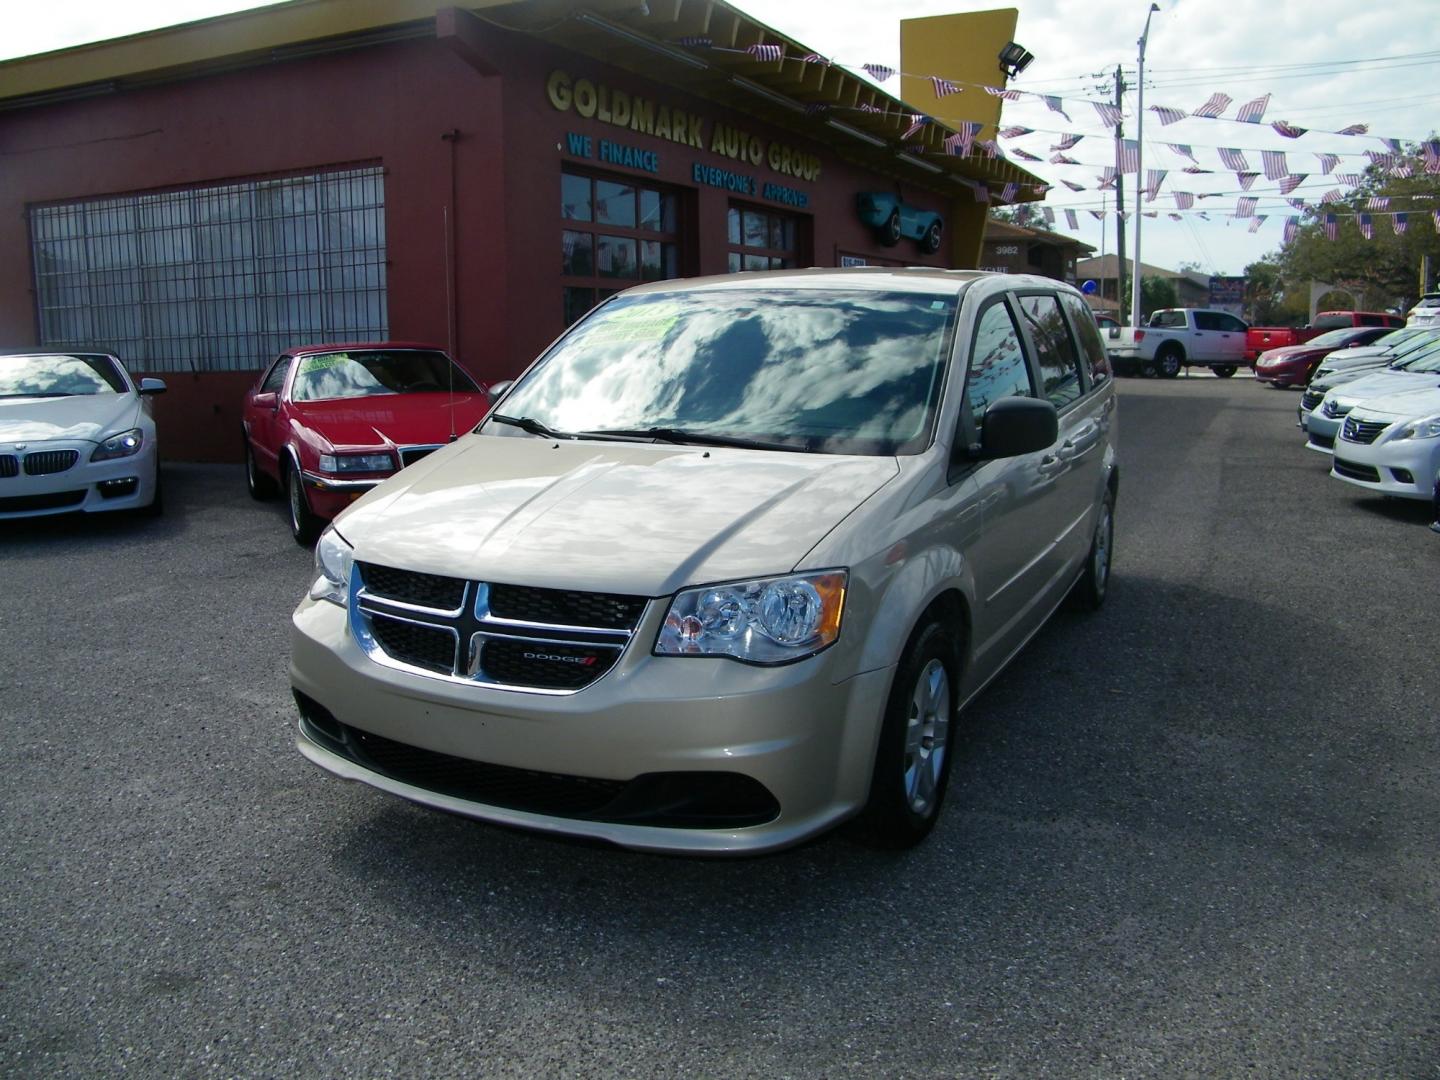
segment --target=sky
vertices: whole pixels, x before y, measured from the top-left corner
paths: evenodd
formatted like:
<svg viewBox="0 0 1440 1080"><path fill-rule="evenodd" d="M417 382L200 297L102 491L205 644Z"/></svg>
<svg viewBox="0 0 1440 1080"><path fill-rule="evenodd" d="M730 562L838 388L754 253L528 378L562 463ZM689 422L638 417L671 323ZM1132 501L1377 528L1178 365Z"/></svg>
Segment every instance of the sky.
<svg viewBox="0 0 1440 1080"><path fill-rule="evenodd" d="M1289 213L1275 182L1259 176L1250 190L1267 220L1252 234L1249 220L1235 218L1241 182L1219 162L1216 147L1241 148L1251 171L1260 171L1260 150L1286 150L1288 170L1308 177L1292 195L1313 202L1337 184L1323 174L1317 153L1347 154L1336 173L1361 172L1364 150L1383 151L1379 136L1418 141L1436 131L1440 84L1440 0L1392 0L1380 6L1350 0L1159 0L1147 44L1143 169L1167 170L1157 200L1143 205L1160 216L1143 220L1143 261L1172 268L1195 262L1205 272L1233 274L1279 246L1284 219ZM1023 148L1047 160L1022 164L1056 186L1044 205L1078 210L1079 229L1069 230L1061 213L1056 228L1110 253L1116 249L1113 216L1102 226L1086 211L1102 208L1096 184L1102 165L1113 164L1114 147L1090 101L1110 97L1099 90L1122 64L1132 85L1147 0L1015 0L1020 12L1016 39L1037 57L1010 87L1064 97L1069 122L1032 97L1005 104L1002 125L1032 126L1036 133L1002 143L1007 151ZM748 14L849 68L872 62L899 69L899 20L994 7L1005 0L731 0ZM257 6L252 0L52 0L45 4L12 4L0 18L0 59L53 50ZM1217 91L1235 99L1224 115L1232 117L1240 104L1269 93L1271 98L1260 126L1192 117L1163 127L1149 106L1164 105L1191 112ZM1186 213L1182 222L1170 221L1175 191L1194 193L1209 222ZM1062 132L1085 136L1068 153L1082 165L1047 163ZM1180 171L1191 163L1162 144L1189 144L1208 174L1188 175ZM1281 138L1268 124L1278 119L1313 130L1298 139ZM1323 135L1357 122L1370 125L1368 136ZM1127 98L1126 137L1134 138L1134 93ZM1065 178L1088 188L1072 193L1061 185ZM879 85L898 95L898 76ZM1131 176L1126 207L1136 200ZM1126 242L1133 254L1133 218Z"/></svg>

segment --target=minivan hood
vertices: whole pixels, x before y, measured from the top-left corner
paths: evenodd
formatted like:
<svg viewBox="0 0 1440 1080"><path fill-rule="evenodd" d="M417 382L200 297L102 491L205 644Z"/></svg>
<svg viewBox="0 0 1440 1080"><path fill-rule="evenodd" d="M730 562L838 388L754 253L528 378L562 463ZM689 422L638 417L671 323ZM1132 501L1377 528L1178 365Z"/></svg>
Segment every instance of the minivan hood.
<svg viewBox="0 0 1440 1080"><path fill-rule="evenodd" d="M857 457L655 444L470 435L381 484L336 519L336 527L363 561L475 580L653 596L667 595L687 585L773 575L791 570L820 539L899 471L894 457Z"/></svg>
<svg viewBox="0 0 1440 1080"><path fill-rule="evenodd" d="M50 440L81 440L95 442L135 426L139 406L137 396L129 392L122 394L111 393L51 398L0 398L0 443L27 442L33 443Z"/></svg>

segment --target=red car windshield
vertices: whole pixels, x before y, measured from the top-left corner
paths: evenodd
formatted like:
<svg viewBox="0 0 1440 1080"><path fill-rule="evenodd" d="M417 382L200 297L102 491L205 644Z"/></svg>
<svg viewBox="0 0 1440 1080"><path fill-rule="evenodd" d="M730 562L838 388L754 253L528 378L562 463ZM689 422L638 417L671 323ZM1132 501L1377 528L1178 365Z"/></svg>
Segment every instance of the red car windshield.
<svg viewBox="0 0 1440 1080"><path fill-rule="evenodd" d="M459 393L479 393L479 388L467 374L440 352L423 350L366 350L304 355L299 358L290 396L296 401L313 401L411 393L446 392L452 388Z"/></svg>

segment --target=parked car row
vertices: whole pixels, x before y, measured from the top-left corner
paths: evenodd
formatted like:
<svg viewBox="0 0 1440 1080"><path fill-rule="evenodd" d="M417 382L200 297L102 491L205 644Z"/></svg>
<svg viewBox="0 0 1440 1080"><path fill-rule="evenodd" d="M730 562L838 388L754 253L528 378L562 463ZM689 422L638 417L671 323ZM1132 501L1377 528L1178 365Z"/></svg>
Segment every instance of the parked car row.
<svg viewBox="0 0 1440 1080"><path fill-rule="evenodd" d="M1330 458L1331 477L1386 496L1434 502L1440 519L1440 329L1412 327L1386 335L1371 346L1332 351L1319 366L1304 391L1298 409L1298 425L1305 434L1307 448Z"/></svg>

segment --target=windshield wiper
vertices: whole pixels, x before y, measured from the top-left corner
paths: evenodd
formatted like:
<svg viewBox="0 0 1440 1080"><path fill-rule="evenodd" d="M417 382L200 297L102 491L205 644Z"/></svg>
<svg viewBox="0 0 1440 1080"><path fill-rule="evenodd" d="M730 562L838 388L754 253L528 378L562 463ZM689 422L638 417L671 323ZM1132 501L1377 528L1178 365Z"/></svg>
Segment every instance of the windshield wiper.
<svg viewBox="0 0 1440 1080"><path fill-rule="evenodd" d="M562 432L552 429L532 417L522 417L518 418L497 414L492 414L487 419L503 424L516 427L536 436L547 438L575 440L579 437L572 433Z"/></svg>
<svg viewBox="0 0 1440 1080"><path fill-rule="evenodd" d="M694 444L788 452L810 452L810 445L797 446L775 443L735 436L713 434L670 427L653 427L644 429L606 429L582 432L586 435L650 438L660 441L682 444Z"/></svg>

